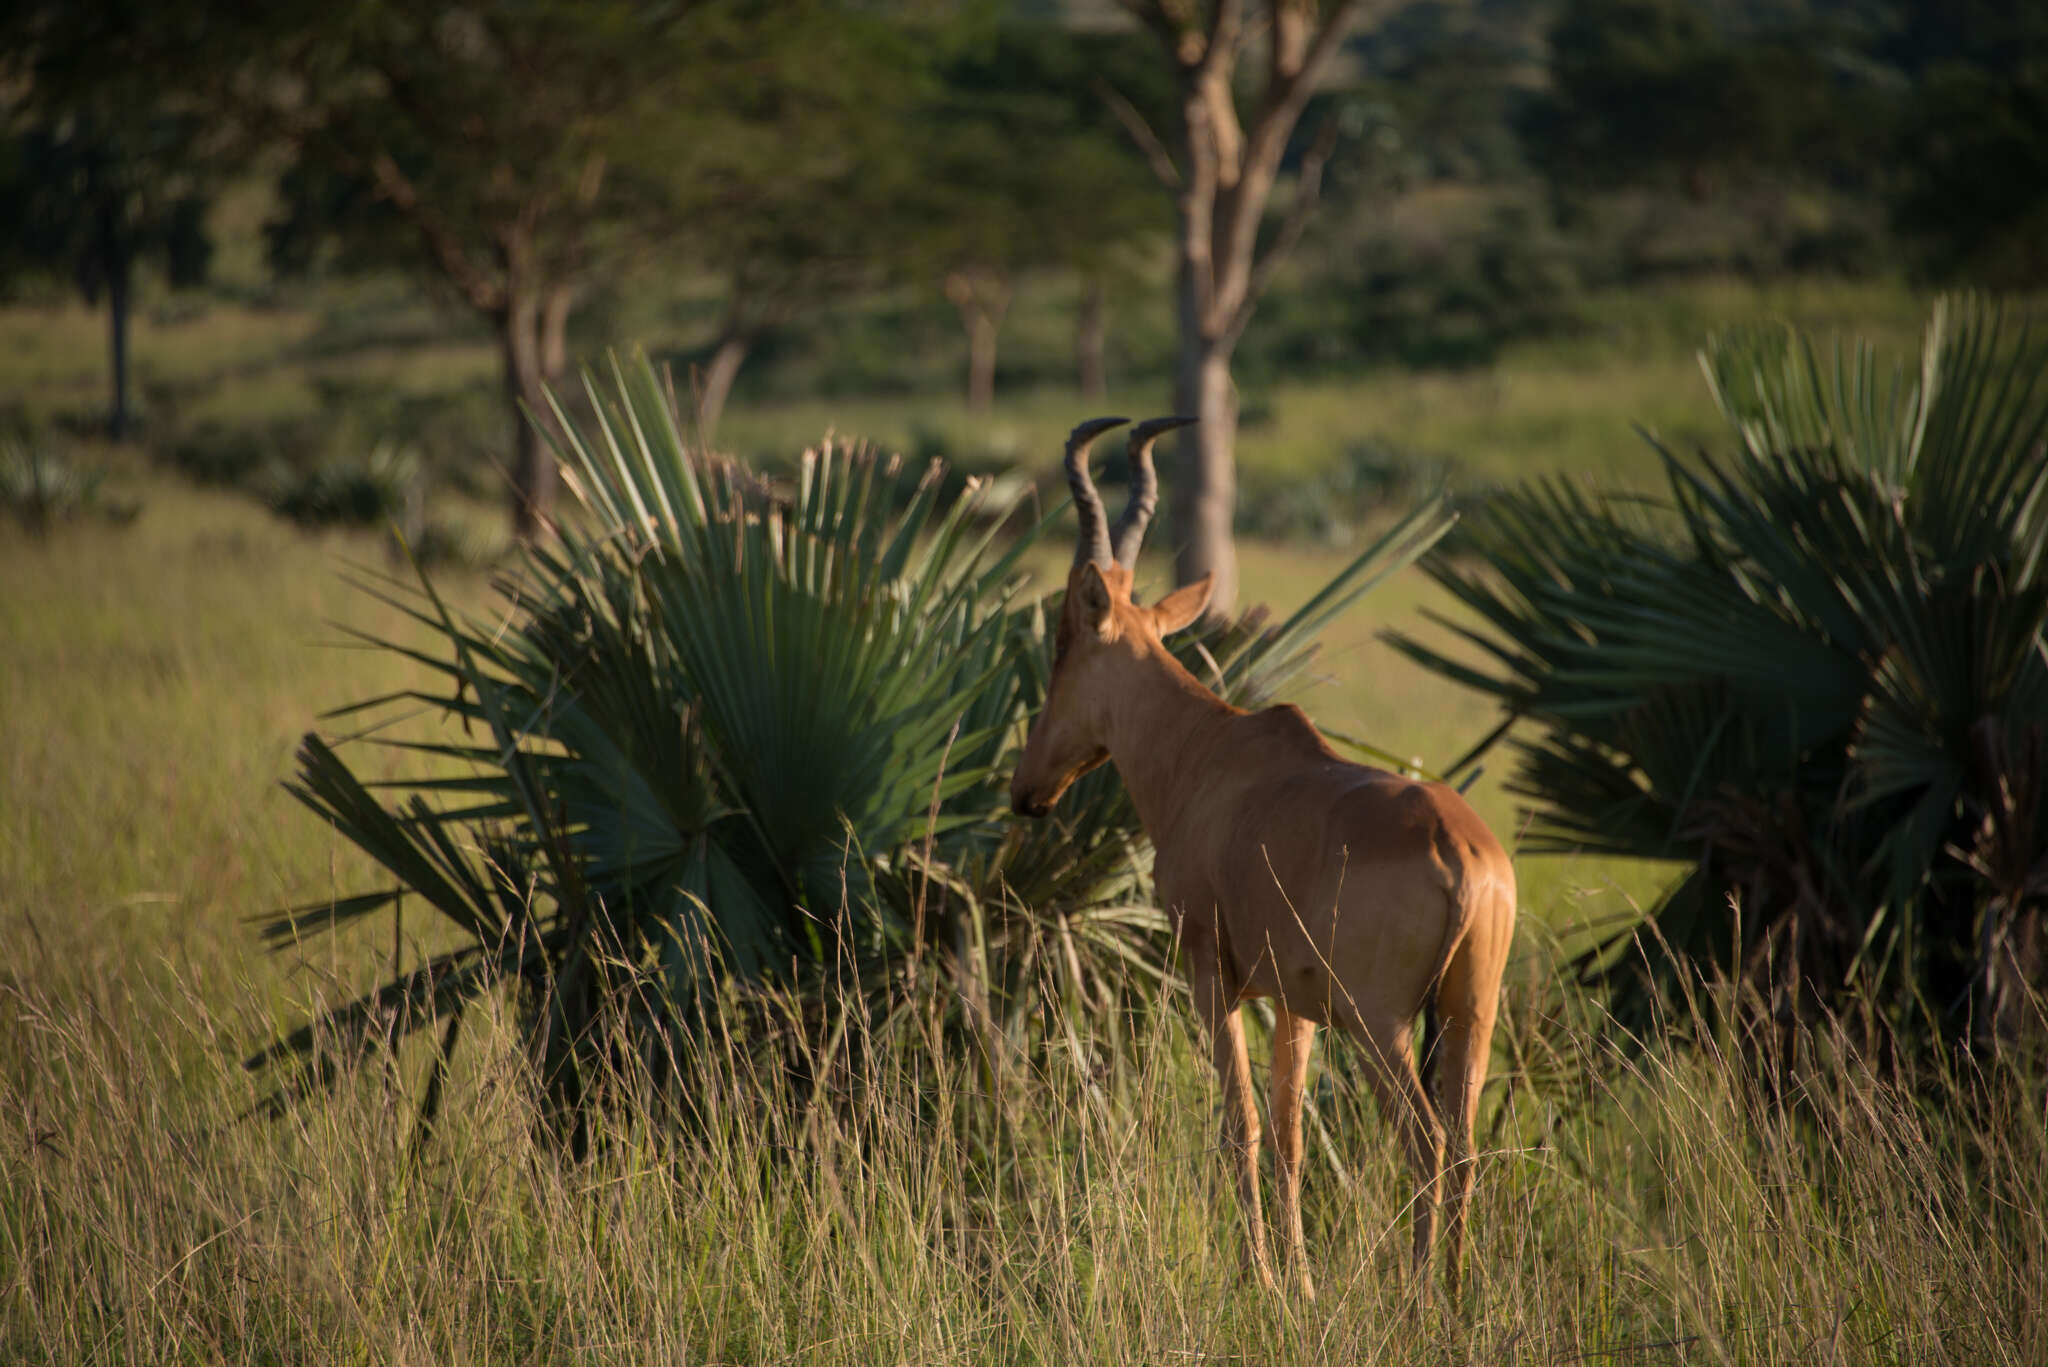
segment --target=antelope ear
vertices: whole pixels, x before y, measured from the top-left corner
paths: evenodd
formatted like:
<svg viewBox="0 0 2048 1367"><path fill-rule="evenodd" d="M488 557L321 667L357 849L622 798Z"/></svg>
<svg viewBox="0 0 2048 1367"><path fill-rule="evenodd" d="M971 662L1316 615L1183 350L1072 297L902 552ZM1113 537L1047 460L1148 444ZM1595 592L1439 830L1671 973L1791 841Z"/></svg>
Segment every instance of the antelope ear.
<svg viewBox="0 0 2048 1367"><path fill-rule="evenodd" d="M1155 628L1162 638L1193 624L1202 614L1209 602L1213 585L1213 575L1205 575L1200 579L1171 592L1150 608Z"/></svg>
<svg viewBox="0 0 2048 1367"><path fill-rule="evenodd" d="M1112 594L1098 564L1091 561L1080 569L1072 591L1076 594L1083 624L1098 635L1105 634L1110 626Z"/></svg>

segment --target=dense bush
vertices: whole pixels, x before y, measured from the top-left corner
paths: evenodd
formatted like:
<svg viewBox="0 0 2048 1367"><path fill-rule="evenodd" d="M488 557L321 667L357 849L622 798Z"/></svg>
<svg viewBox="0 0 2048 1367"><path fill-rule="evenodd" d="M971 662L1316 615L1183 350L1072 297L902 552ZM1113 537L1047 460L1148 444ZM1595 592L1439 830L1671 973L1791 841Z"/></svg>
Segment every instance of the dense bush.
<svg viewBox="0 0 2048 1367"><path fill-rule="evenodd" d="M208 419L172 427L155 448L157 462L197 484L240 490L292 520L312 525L381 523L417 492L429 488L481 499L499 495L495 472L503 457L502 402L495 393L472 386L423 394L394 393L389 385L316 380L317 405L309 411L234 420Z"/></svg>
<svg viewBox="0 0 2048 1367"><path fill-rule="evenodd" d="M1968 303L1937 307L1916 369L1885 375L1867 347L1823 359L1805 339L1774 330L1719 339L1702 358L1737 442L1732 453L1687 463L1665 453L1667 497L1599 496L1558 481L1496 497L1462 540L1483 562L1437 558L1430 571L1491 629L1465 632L1485 653L1475 666L1406 640L1403 648L1442 673L1495 695L1522 725L1516 786L1535 806L1526 849L1578 849L1686 861L1691 868L1655 911L1653 935L1609 941L1588 966L1668 984L1705 970L1742 982L1785 1035L1828 1012L1907 1033L1999 1045L2041 1035L2048 869L2048 795L2041 786L2048 701L2048 347L1990 310Z"/></svg>
<svg viewBox="0 0 2048 1367"><path fill-rule="evenodd" d="M1474 222L1440 224L1430 232L1405 236L1367 234L1342 260L1329 262L1309 286L1276 290L1262 310L1259 328L1246 337L1241 369L1249 379L1343 373L1367 364L1393 362L1415 367L1462 367L1489 364L1513 341L1571 330L1580 320L1588 266L1578 248L1548 225L1533 205L1511 199L1495 205Z"/></svg>
<svg viewBox="0 0 2048 1367"><path fill-rule="evenodd" d="M302 527L348 526L377 527L392 523L416 523L423 476L417 456L389 445L379 445L365 458L328 460L299 473L275 472L267 498L271 510Z"/></svg>
<svg viewBox="0 0 2048 1367"><path fill-rule="evenodd" d="M1507 342L1567 329L1576 321L1582 290L1582 268L1570 245L1523 206L1509 205L1496 210L1481 232L1449 239L1409 258L1375 262L1348 292L1349 332L1362 356L1393 359L1415 366L1461 366L1490 362Z"/></svg>
<svg viewBox="0 0 2048 1367"><path fill-rule="evenodd" d="M1899 228L1920 247L1933 270L2004 288L2037 289L2048 283L2048 95L2048 28L2039 6L1994 4L1986 0L1957 0L1953 6L1929 7L1919 26L1926 64L1902 108L1895 147L1904 179L1895 209Z"/></svg>

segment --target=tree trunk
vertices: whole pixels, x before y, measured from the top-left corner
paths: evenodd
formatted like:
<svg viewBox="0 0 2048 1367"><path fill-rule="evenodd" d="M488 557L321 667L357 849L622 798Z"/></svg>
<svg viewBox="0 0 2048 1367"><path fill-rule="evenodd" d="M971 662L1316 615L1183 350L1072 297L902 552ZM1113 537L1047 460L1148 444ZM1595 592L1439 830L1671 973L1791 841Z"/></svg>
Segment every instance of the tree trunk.
<svg viewBox="0 0 2048 1367"><path fill-rule="evenodd" d="M1237 422L1237 396L1230 372L1231 349L1228 342L1200 337L1183 331L1176 377L1176 411L1200 419L1184 430L1178 448L1179 472L1171 487L1176 582L1185 585L1208 575L1213 577L1208 613L1221 616L1235 612L1238 578L1233 531L1235 504L1234 440Z"/></svg>
<svg viewBox="0 0 2048 1367"><path fill-rule="evenodd" d="M986 413L991 409L993 400L997 336L995 322L984 312L977 312L968 319L969 359L968 407L975 413Z"/></svg>
<svg viewBox="0 0 2048 1367"><path fill-rule="evenodd" d="M949 273L945 282L946 293L958 311L968 335L969 357L968 402L971 411L984 414L992 407L996 361L997 332L1010 300L1009 284L993 271L962 270Z"/></svg>
<svg viewBox="0 0 2048 1367"><path fill-rule="evenodd" d="M1077 310L1075 334L1075 357L1077 380L1082 399L1090 402L1102 399L1106 392L1104 361L1104 312L1105 290L1100 276L1091 273L1084 280Z"/></svg>
<svg viewBox="0 0 2048 1367"><path fill-rule="evenodd" d="M538 424L547 412L544 388L542 311L536 293L528 289L513 292L510 303L497 319L506 399L513 423L513 457L509 477L513 537L524 545L544 537L550 525L556 482L554 460Z"/></svg>
<svg viewBox="0 0 2048 1367"><path fill-rule="evenodd" d="M132 305L132 260L117 248L110 252L106 261L110 336L111 404L108 421L108 432L111 439L117 441L125 440L133 430L129 401L129 335Z"/></svg>
<svg viewBox="0 0 2048 1367"><path fill-rule="evenodd" d="M722 414L737 376L750 349L753 338L751 331L730 322L721 333L710 359L701 373L696 399L699 441L707 448L712 447Z"/></svg>
<svg viewBox="0 0 2048 1367"><path fill-rule="evenodd" d="M550 385L558 385L566 373L568 362L566 343L566 330L573 302L573 292L568 285L556 285L548 293L541 317L540 360L542 378Z"/></svg>
<svg viewBox="0 0 2048 1367"><path fill-rule="evenodd" d="M1180 89L1176 146L1171 152L1125 101L1119 114L1132 129L1160 181L1176 196L1179 354L1175 388L1181 411L1200 419L1180 440L1181 472L1173 496L1176 577L1182 584L1209 574L1215 578L1208 612L1218 616L1235 610L1238 585L1233 539L1236 399L1229 372L1230 357L1279 259L1295 242L1319 194L1322 171L1334 147L1337 125L1331 121L1298 161L1297 184L1287 212L1262 251L1259 230L1295 125L1343 38L1358 0L1265 5L1261 44L1247 44L1242 1L1126 0L1127 7L1160 39ZM1263 46L1267 68L1259 91L1245 90L1253 117L1248 127L1238 112L1240 56Z"/></svg>

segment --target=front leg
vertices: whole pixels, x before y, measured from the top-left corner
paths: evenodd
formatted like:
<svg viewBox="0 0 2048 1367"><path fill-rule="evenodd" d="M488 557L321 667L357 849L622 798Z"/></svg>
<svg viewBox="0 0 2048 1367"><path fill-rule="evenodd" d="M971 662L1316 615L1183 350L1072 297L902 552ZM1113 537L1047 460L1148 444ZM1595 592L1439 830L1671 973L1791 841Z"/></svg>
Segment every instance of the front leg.
<svg viewBox="0 0 2048 1367"><path fill-rule="evenodd" d="M1213 1060L1223 1092L1222 1147L1235 1168L1239 1201L1245 1219L1253 1269L1262 1285L1271 1292L1278 1289L1268 1254L1259 1187L1258 1154L1261 1128L1252 1086L1245 1037L1237 999L1238 987L1225 968L1213 936L1206 934L1186 938L1184 948L1194 1002L1209 1032Z"/></svg>
<svg viewBox="0 0 2048 1367"><path fill-rule="evenodd" d="M1295 1289L1306 1301L1316 1299L1308 1264L1300 1205L1300 1195L1304 1150L1302 1128L1303 1099L1316 1028L1313 1020L1290 1013L1284 1005L1276 1003L1269 1115L1276 1161L1276 1201L1279 1236Z"/></svg>

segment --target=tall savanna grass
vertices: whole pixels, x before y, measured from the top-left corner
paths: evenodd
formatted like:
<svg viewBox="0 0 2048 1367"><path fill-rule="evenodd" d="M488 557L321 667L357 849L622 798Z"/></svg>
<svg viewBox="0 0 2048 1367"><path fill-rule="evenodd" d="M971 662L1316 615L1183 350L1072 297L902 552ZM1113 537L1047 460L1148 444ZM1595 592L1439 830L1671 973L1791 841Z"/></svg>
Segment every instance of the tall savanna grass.
<svg viewBox="0 0 2048 1367"><path fill-rule="evenodd" d="M1493 1096L1471 1259L1478 1283L1458 1308L1422 1300L1405 1270L1404 1181L1370 1105L1324 1081L1317 1088L1319 1155L1307 1181L1310 1243L1323 1298L1311 1305L1266 1297L1242 1271L1240 1231L1213 1138L1216 1096L1183 1012L1151 1013L1142 1067L1108 1078L1057 1052L1033 1066L961 1060L921 1048L915 1016L849 1054L862 1061L800 1097L737 1050L704 1051L685 1130L612 1117L585 1164L540 1139L510 1018L496 1019L453 1080L441 1131L416 1150L411 1103L425 1058L373 1057L325 1102L276 1123L248 1118L259 1086L233 1062L244 1042L216 984L58 991L15 983L0 998L0 1103L13 1121L0 1214L0 1353L13 1362L1301 1362L1580 1361L2040 1363L2048 1350L2038 1292L2048 1260L2048 1171L2037 1092L1960 1076L1888 1083L1849 1066L1821 1072L1795 1107L1765 1106L1742 1069L1714 1050L1612 1049L1529 958L1510 1002L1511 1080Z"/></svg>
<svg viewBox="0 0 2048 1367"><path fill-rule="evenodd" d="M1823 1059L1792 1107L1763 1105L1747 1069L1713 1047L1624 1049L1585 999L1558 983L1539 928L1613 910L1607 875L1524 858L1525 932L1480 1133L1483 1154L1465 1305L1422 1304L1405 1266L1407 1181L1374 1108L1319 1065L1306 1198L1319 1302L1273 1301L1242 1274L1242 1236L1216 1137L1216 1088L1181 1004L1132 1020L1144 1043L1121 1072L1057 1047L1030 1061L933 1052L914 1013L856 1052L862 1067L802 1095L734 1049L707 1049L683 1130L608 1109L586 1164L541 1137L510 1002L491 998L474 1014L430 1143L414 1147L418 1100L439 1036L430 1027L398 1058L375 1050L325 1099L276 1122L249 1114L270 1084L240 1066L249 1048L425 950L418 911L268 960L242 917L364 886L376 870L278 789L309 716L426 677L385 652L336 652L325 619L399 631L336 573L383 552L360 536L303 538L226 497L145 481L143 516L126 531L66 527L37 542L0 536L0 1170L0 1363L163 1363L1577 1362L2038 1363L2048 1360L2048 1159L2039 1087L1932 1071L1889 1080ZM1315 714L1440 761L1484 730L1485 714L1364 639L1350 621ZM1254 584L1321 582L1335 563L1253 546ZM1397 583L1371 613L1449 600ZM448 576L443 591L481 612L486 586ZM1514 831L1506 798L1487 796L1489 818Z"/></svg>

